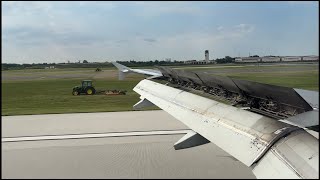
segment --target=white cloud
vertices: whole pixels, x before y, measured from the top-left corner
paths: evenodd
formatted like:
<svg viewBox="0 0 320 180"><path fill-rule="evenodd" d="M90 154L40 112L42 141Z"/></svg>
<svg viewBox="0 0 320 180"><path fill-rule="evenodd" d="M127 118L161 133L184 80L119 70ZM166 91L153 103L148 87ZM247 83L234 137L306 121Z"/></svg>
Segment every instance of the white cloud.
<svg viewBox="0 0 320 180"><path fill-rule="evenodd" d="M117 2L107 1L81 1L77 3L79 4L78 5L82 7L88 7L92 6L98 8L102 8L106 10L108 9L112 9L116 7L117 7Z"/></svg>
<svg viewBox="0 0 320 180"><path fill-rule="evenodd" d="M245 24L240 24L235 26L236 31L238 31L244 33L249 33L253 31L254 30L254 26L253 25Z"/></svg>
<svg viewBox="0 0 320 180"><path fill-rule="evenodd" d="M228 28L222 27L224 26L220 26L217 28L218 32L217 35L214 36L215 41L216 40L231 39L235 39L243 37L253 32L255 28L253 25L249 24L239 24Z"/></svg>
<svg viewBox="0 0 320 180"><path fill-rule="evenodd" d="M3 3L4 9L6 12L5 14L9 15L26 14L36 14L40 12L48 12L52 7L52 2L44 1L4 1Z"/></svg>
<svg viewBox="0 0 320 180"><path fill-rule="evenodd" d="M232 15L232 12L216 12L194 2L80 2L4 2L3 12L2 16L4 53L3 60L28 59L49 57L59 59L85 58L90 59L101 58L117 60L128 60L133 59L138 60L159 59L169 57L179 60L192 59L203 59L203 51L208 48L210 52L210 58L236 54L242 50L248 52L250 47L267 47L274 44L272 37L261 37L263 43L257 45L255 40L251 36L259 26L242 21L236 18L231 19L219 18L226 13ZM252 23L261 23L251 20ZM258 36L265 36L265 34L259 34ZM168 20L167 19L173 17L173 20ZM231 21L235 24L230 25Z"/></svg>
<svg viewBox="0 0 320 180"><path fill-rule="evenodd" d="M229 27L225 27L219 26L220 32L194 32L180 33L175 35L169 36L161 36L157 37L156 41L151 44L149 43L143 43L144 39L140 38L141 37L132 38L127 41L123 43L120 43L118 49L113 49L113 52L120 52L120 49L127 49L125 52L127 56L138 59L138 55L145 57L149 57L152 59L156 59L170 57L178 60L195 59L203 59L203 51L208 48L212 54L210 58L222 57L226 54L231 55L229 51L233 48L226 48L225 44L230 46L234 43L240 42L243 38L248 35L254 31L253 25L245 24L240 24ZM212 53L214 49L216 52ZM149 60L147 59L140 59L143 60ZM130 47L129 49L125 47Z"/></svg>
<svg viewBox="0 0 320 180"><path fill-rule="evenodd" d="M219 26L217 29L219 31L221 31L225 28L223 26Z"/></svg>
<svg viewBox="0 0 320 180"><path fill-rule="evenodd" d="M205 10L204 12L200 7L195 6L194 2L179 2L181 1L175 2L168 1L162 2L164 1L156 2L158 1L150 2L142 2L138 1L140 2L135 2L133 3L142 9L137 12L137 14L146 18L147 18L164 15L169 14L175 14L196 15L201 15L205 14Z"/></svg>
<svg viewBox="0 0 320 180"><path fill-rule="evenodd" d="M19 40L18 43L29 42L24 48L19 48L19 52L26 58L41 57L45 59L48 57L59 59L69 59L86 58L94 60L99 60L98 54L106 59L121 60L130 60L127 58L138 60L158 59L170 57L177 60L196 59L202 59L203 55L202 51L205 49L209 49L212 54L212 49L221 52L213 54L215 58L223 55L222 53L226 53L225 46L220 46L223 44L231 44L240 40L247 35L253 32L253 25L245 24L240 24L229 27L218 26L219 32L213 31L209 33L199 32L189 32L168 36L158 36L154 38L141 35L125 37L125 40L109 40L101 38L98 36L89 36L85 34L74 33L70 31L62 29L61 31L48 31L36 29L34 33L32 29L25 31L18 31L18 33L14 33ZM51 26L55 27L57 25L51 22Z"/></svg>
<svg viewBox="0 0 320 180"><path fill-rule="evenodd" d="M253 31L253 26L246 24L240 24L233 27L218 26L218 32L204 33L197 32L181 33L169 36L161 35L155 37L151 34L147 35L131 36L127 34L122 39L116 39L108 40L107 38L97 34L96 26L90 26L90 23L85 20L79 19L79 12L68 11L67 5L63 4L63 7L56 8L57 4L54 2L13 2L6 5L9 10L3 15L3 29L12 33L5 33L6 43L9 43L4 50L6 51L6 57L17 58L22 57L22 61L35 58L42 59L49 57L57 59L82 58L94 59L98 56L107 58L127 60L128 57L138 60L143 60L171 57L175 59L180 60L192 58L197 59L202 58L202 51L211 47L216 49L223 40L237 40ZM199 15L204 11L194 6L189 2L129 2L132 4L136 4L141 8L140 15L148 18L170 13L174 14ZM81 8L102 8L107 10L111 9L124 2L117 3L113 2L85 2L81 1L70 5L77 5ZM14 51L20 52L20 55L15 55ZM89 28L93 28L91 32ZM11 46L11 50L7 49Z"/></svg>
<svg viewBox="0 0 320 180"><path fill-rule="evenodd" d="M318 4L319 6L318 2L319 3L318 1L287 1L289 4L294 5L307 5Z"/></svg>
<svg viewBox="0 0 320 180"><path fill-rule="evenodd" d="M35 1L21 2L14 1L12 2L8 2L4 3L2 8L3 10L2 21L3 28L29 27L38 28L43 28L44 26L48 26L54 20L55 16L55 12L52 7L52 2L40 1Z"/></svg>

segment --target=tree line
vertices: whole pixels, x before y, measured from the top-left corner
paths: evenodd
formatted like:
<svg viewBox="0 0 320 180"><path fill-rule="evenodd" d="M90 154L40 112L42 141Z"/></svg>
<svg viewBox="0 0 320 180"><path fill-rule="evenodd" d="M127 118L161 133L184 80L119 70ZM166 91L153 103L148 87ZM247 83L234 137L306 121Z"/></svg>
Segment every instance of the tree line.
<svg viewBox="0 0 320 180"><path fill-rule="evenodd" d="M22 64L10 63L3 63L1 64L2 68L2 70L9 70L30 69L44 69L47 67L54 66L54 68L100 68L113 67L112 63L108 62L90 62L87 60L83 60L81 64L79 60L79 62L77 63L34 63L30 64L26 63ZM170 61L159 60L149 61L137 61L131 60L129 61L116 61L119 63L129 67L133 67L154 66L175 66L184 65L184 61L176 61L178 60ZM229 56L224 57L226 58L217 58L214 62L220 64L225 63L233 63L235 59Z"/></svg>

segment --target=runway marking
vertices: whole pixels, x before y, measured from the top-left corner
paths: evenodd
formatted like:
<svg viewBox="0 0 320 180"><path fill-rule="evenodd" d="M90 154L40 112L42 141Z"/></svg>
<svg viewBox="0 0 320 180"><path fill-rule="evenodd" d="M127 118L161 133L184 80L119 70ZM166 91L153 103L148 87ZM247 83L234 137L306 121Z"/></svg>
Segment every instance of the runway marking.
<svg viewBox="0 0 320 180"><path fill-rule="evenodd" d="M137 136L141 136L160 135L164 135L181 134L185 134L191 131L189 130L163 130L161 131L148 131L126 132L106 133L94 133L82 134L62 135L55 135L35 136L14 137L10 137L2 138L2 143L9 142L34 141L49 140L53 140L74 139L95 138L116 137Z"/></svg>

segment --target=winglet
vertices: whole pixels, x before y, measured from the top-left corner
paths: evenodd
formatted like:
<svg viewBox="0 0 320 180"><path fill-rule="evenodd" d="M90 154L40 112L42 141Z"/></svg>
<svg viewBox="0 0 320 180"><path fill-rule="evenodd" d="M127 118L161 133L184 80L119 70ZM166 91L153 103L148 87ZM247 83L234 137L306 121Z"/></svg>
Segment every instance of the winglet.
<svg viewBox="0 0 320 180"><path fill-rule="evenodd" d="M116 62L112 62L112 64L118 68L119 72L119 80L124 80L126 74L124 73L128 73L133 70L130 69L130 68L120 64Z"/></svg>
<svg viewBox="0 0 320 180"><path fill-rule="evenodd" d="M112 62L113 65L117 67L119 71L126 72L130 71L132 69L128 67L127 67L116 62Z"/></svg>
<svg viewBox="0 0 320 180"><path fill-rule="evenodd" d="M124 79L126 74L130 73L134 73L143 74L149 76L153 76L147 79L150 79L157 78L163 76L161 72L161 71L156 70L140 69L132 69L123 65L120 64L116 62L112 62L112 64L118 68L119 72L119 80L123 80Z"/></svg>

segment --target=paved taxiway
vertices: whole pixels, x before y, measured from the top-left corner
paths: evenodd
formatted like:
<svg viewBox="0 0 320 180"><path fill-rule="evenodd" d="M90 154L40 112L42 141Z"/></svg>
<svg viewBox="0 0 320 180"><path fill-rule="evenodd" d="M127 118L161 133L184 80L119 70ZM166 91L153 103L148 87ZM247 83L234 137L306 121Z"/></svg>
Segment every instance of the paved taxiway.
<svg viewBox="0 0 320 180"><path fill-rule="evenodd" d="M196 147L177 151L172 146L190 129L164 111L133 111L131 112L92 113L37 115L15 116L2 116L2 178L255 178L251 170L218 147L211 143Z"/></svg>

